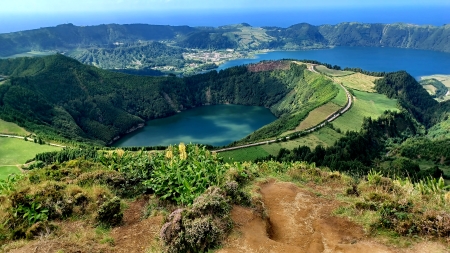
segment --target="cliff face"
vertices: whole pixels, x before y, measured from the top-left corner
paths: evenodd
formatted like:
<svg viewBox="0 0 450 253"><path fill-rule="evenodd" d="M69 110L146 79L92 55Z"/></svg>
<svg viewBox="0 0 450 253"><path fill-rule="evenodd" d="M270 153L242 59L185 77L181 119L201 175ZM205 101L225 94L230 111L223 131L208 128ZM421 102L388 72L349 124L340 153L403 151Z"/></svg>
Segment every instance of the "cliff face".
<svg viewBox="0 0 450 253"><path fill-rule="evenodd" d="M337 25L324 25L319 27L319 31L328 42L329 45L336 46L356 46L379 47L388 47L409 48L430 50L450 52L450 25L438 27L432 26L422 26L398 23L396 24L372 24L350 23L342 23Z"/></svg>

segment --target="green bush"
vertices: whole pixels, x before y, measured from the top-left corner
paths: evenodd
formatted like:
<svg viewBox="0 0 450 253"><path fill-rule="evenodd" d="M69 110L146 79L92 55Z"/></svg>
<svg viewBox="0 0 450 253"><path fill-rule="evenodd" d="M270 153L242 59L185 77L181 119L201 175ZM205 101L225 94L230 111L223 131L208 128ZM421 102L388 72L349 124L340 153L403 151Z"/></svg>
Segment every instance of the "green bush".
<svg viewBox="0 0 450 253"><path fill-rule="evenodd" d="M101 205L97 211L97 214L96 219L99 225L110 226L114 226L119 225L122 221L123 216L123 212L121 210L121 203L119 197L115 197L105 202Z"/></svg>

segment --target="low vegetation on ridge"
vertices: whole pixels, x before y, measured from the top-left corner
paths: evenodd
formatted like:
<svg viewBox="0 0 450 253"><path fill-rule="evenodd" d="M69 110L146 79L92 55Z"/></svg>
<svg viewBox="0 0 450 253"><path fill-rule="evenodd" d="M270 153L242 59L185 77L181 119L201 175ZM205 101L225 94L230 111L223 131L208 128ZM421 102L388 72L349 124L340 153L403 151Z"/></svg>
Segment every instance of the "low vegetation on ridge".
<svg viewBox="0 0 450 253"><path fill-rule="evenodd" d="M406 178L391 179L378 172L370 171L357 177L350 177L345 174L303 162L295 162L225 163L216 155L199 146L179 144L161 153L123 151L105 152L99 151L94 158L78 158L74 160L50 164L22 175L12 176L0 183L0 196L2 200L0 208L1 225L2 251L22 246L14 241L27 237L30 243L46 243L56 251L75 244L81 250L100 252L106 249L115 250L112 237L83 237L71 240L71 235L58 233L65 222L82 222L87 230L94 230L98 227L120 227L124 223L123 216L127 211L125 203L130 203L131 199L147 196L148 203L142 217L143 221L162 214L168 218L159 227L159 243L144 246L149 250L156 247L159 251L178 252L206 251L218 247L228 236L234 223L231 217L232 204L250 208L268 220L272 214L264 208L264 200L259 196L257 187L268 180L287 181L299 186L309 188L321 198L325 186L334 188L333 193L326 198L339 199L341 203L334 212L337 216L348 216L366 228L366 234L375 235L382 231L396 234L407 240L415 235L439 238L450 236L449 218L450 196L442 180L429 179L413 182ZM61 238L66 244L55 244L54 238ZM109 243L100 242L106 238Z"/></svg>

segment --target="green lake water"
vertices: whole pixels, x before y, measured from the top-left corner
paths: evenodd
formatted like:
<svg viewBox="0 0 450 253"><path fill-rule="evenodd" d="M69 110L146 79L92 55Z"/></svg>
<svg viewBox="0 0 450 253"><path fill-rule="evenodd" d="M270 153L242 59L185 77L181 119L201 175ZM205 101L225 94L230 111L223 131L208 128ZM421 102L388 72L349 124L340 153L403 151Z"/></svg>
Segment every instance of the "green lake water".
<svg viewBox="0 0 450 253"><path fill-rule="evenodd" d="M213 105L211 106L204 106L181 112L170 117L148 121L145 127L125 136L114 144L114 146L122 147L137 146L152 146L177 144L181 142L188 143L195 143L208 144L216 146L222 146L243 138L263 126L277 119L267 108L255 106L229 105Z"/></svg>

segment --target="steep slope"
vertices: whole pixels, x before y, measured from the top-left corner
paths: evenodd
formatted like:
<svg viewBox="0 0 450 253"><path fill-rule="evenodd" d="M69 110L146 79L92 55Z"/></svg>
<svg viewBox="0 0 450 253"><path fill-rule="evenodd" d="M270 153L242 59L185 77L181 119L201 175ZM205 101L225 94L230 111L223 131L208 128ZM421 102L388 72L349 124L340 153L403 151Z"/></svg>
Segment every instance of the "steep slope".
<svg viewBox="0 0 450 253"><path fill-rule="evenodd" d="M429 127L447 118L450 110L450 102L448 101L440 103L433 99L421 85L410 75L404 71L398 71L400 72L389 73L384 77L375 81L375 88L378 93L384 94L391 98L398 99L401 106L408 111L421 123L428 127Z"/></svg>
<svg viewBox="0 0 450 253"><path fill-rule="evenodd" d="M450 25L445 25L440 27L432 26L422 26L410 24L397 23L393 24L374 24L352 23L342 23L335 25L325 25L319 26L319 30L330 45L339 46L353 46L376 47L388 47L409 48L431 50L450 52L449 42L450 44Z"/></svg>

